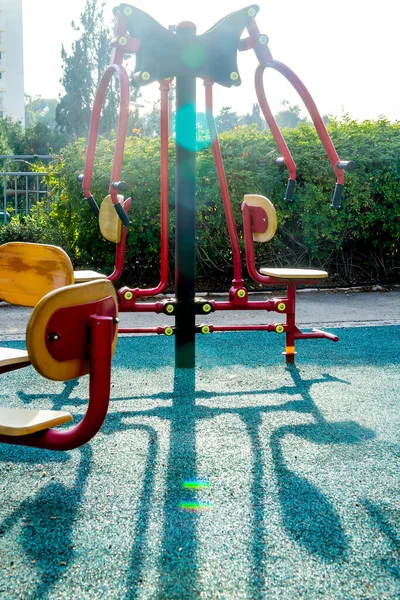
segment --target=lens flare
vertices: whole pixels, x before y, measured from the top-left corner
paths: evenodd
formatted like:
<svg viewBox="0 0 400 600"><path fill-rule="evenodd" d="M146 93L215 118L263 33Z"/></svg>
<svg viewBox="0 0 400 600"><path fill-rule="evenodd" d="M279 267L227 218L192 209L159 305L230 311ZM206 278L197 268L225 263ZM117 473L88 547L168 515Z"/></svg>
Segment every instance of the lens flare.
<svg viewBox="0 0 400 600"><path fill-rule="evenodd" d="M185 489L197 489L195 490L201 489L205 489L209 488L209 481L205 480L193 479L195 480L187 480L183 482L182 487Z"/></svg>
<svg viewBox="0 0 400 600"><path fill-rule="evenodd" d="M205 511L212 510L213 507L211 503L203 502L199 502L193 501L195 502L180 502L179 507L182 510L186 512L201 512Z"/></svg>

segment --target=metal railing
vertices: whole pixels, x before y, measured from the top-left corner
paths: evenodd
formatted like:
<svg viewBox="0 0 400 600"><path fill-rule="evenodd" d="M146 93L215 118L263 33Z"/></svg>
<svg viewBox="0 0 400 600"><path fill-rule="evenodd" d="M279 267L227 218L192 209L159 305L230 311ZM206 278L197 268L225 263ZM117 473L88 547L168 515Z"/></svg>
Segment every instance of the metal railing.
<svg viewBox="0 0 400 600"><path fill-rule="evenodd" d="M23 215L28 215L32 206L43 199L48 197L49 190L46 179L48 171L35 171L35 162L39 161L48 165L55 160L55 157L50 155L0 155L0 161L2 161L3 169L1 173L2 179L2 185L0 189L0 223L7 223L12 216Z"/></svg>

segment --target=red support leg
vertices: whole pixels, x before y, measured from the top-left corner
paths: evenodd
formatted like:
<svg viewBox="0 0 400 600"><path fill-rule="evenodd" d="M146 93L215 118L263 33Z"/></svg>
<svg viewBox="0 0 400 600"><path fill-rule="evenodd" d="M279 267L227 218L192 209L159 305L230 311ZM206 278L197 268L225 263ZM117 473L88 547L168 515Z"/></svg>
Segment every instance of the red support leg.
<svg viewBox="0 0 400 600"><path fill-rule="evenodd" d="M286 359L286 363L294 364L295 350L295 337L296 325L295 320L296 298L296 283L290 283L287 287L287 297L291 304L292 308L291 312L287 313L286 328L286 349L284 353Z"/></svg>

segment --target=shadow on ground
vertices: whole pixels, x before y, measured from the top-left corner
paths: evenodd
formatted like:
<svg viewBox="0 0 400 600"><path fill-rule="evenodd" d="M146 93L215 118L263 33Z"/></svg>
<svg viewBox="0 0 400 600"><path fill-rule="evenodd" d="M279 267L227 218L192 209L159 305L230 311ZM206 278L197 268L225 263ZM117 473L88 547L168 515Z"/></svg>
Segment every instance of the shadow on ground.
<svg viewBox="0 0 400 600"><path fill-rule="evenodd" d="M375 431L352 420L328 421L313 399L312 389L321 384L351 388L353 382L326 372L327 355L320 357L314 345L305 363L319 362L318 377L306 378L295 365L287 365L285 371L291 382L274 388L239 390L240 398L253 397L253 404L243 402L241 406L218 406L219 400L233 396L235 392L217 384L215 390L203 389L196 382L196 370L175 370L172 390L126 396L118 395L112 398L112 409L102 430L103 438L93 444L108 444L115 434L125 431L142 432L147 436L148 443L138 500L132 523L133 532L130 561L123 595L127 598L150 597L143 588L146 577L146 540L150 535L151 511L155 498L155 473L160 450L159 431L148 422L155 418L169 424L169 448L164 471L165 485L162 520L163 530L157 564L158 579L151 598L198 598L201 584L198 575L200 542L197 528L203 513L196 488L184 490L185 502L192 510L182 510L182 482L198 480L196 432L198 423L226 415L234 416L244 425L251 452L251 481L249 498L251 538L249 542L251 567L249 598L263 598L266 578L264 555L269 533L265 515L265 461L266 445L270 454L283 534L311 558L324 565L341 564L349 560L350 546L349 536L334 503L311 479L293 469L285 458L285 440L292 437L319 447L353 446L367 443L374 439ZM18 542L24 555L34 566L39 583L29 594L30 598L46 598L68 570L74 559L73 535L87 481L92 469L92 444L80 449L80 458L73 485L50 482L9 512L0 524L0 541L12 533L17 523L24 525ZM400 517L387 505L364 498L363 505L375 527L380 530L391 550L382 557L376 566L392 578L399 580L399 555L400 539L396 528ZM126 352L132 341L122 340L116 364L125 378L128 365L131 369L172 367L158 347L156 355L154 338L145 338L146 352ZM77 407L85 405L86 399L72 396L78 384L72 381L59 392L29 394L19 390L18 397L26 404L46 400L56 410L72 402ZM30 464L48 459L49 455L68 465L70 453L58 454L26 449L0 447L0 460L4 465L15 462ZM380 356L391 362L393 355L386 344L384 353L366 343L361 330L356 365L371 358L374 365ZM273 427L268 440L263 432L264 416L281 415L284 420L288 414L308 418L306 423L287 423ZM208 346L208 355L200 360L202 370L230 364L222 350ZM232 347L232 336L229 354L234 366L242 356L240 337ZM253 340L255 356L248 366L260 366L261 356L257 334ZM333 355L332 361L336 365L353 354L346 352ZM139 401L156 401L155 405L143 410L134 405ZM133 401L132 410L119 410L119 402ZM264 359L264 366L269 369L277 357ZM203 591L204 597L215 597L215 590ZM143 421L132 424L132 418Z"/></svg>

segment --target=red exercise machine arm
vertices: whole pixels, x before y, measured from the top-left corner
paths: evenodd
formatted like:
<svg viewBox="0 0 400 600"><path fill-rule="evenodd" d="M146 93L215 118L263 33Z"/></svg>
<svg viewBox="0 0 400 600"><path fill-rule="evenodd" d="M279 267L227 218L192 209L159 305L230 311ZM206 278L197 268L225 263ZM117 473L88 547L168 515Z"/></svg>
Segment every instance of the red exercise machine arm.
<svg viewBox="0 0 400 600"><path fill-rule="evenodd" d="M255 52L260 63L256 71L255 79L256 91L260 106L282 155L282 160L277 160L278 165L283 162L289 170L290 176L286 197L290 199L294 187L295 171L295 165L281 133L272 114L266 98L263 82L263 75L265 68L272 68L282 74L297 91L304 103L311 117L326 153L334 171L337 179L332 201L332 207L339 207L344 183L344 171L353 169L355 165L353 161L341 161L337 153L313 99L305 86L299 78L289 67L278 61L274 60L268 46L268 37L261 34L254 20L247 26L250 37L247 43L242 44L243 49L254 48Z"/></svg>
<svg viewBox="0 0 400 600"><path fill-rule="evenodd" d="M127 227L130 223L129 218L125 211L118 201L118 192L126 191L126 184L120 180L129 114L130 91L128 74L123 66L118 64L113 64L107 68L100 81L95 97L90 125L85 165L82 181L82 186L85 197L87 198L92 208L96 213L96 204L90 190L92 181L95 151L98 134L101 112L106 92L110 81L115 72L118 75L120 87L120 105L117 134L109 191L116 211L123 224Z"/></svg>
<svg viewBox="0 0 400 600"><path fill-rule="evenodd" d="M153 296L163 292L167 285L168 281L168 271L169 245L168 232L169 224L168 213L169 183L168 164L169 166L168 147L169 121L169 98L170 80L160 82L161 101L160 110L160 281L156 287L147 289L138 288L132 289L125 287L121 288L118 293L121 304L120 309L123 311L127 301L135 302L136 298ZM128 298L124 295L128 293Z"/></svg>
<svg viewBox="0 0 400 600"><path fill-rule="evenodd" d="M234 278L233 282L234 288L240 288L244 286L242 275L242 262L236 226L233 214L231 202L218 136L217 130L213 113L213 82L208 80L204 81L205 87L206 109L206 114L214 158L225 215L232 249L233 257Z"/></svg>
<svg viewBox="0 0 400 600"><path fill-rule="evenodd" d="M278 126L266 98L263 82L263 75L265 67L259 65L256 70L255 75L255 85L258 102L277 145L282 156L274 160L278 164L285 164L289 172L289 178L285 196L285 200L292 201L292 197L296 178L296 167L295 163Z"/></svg>

